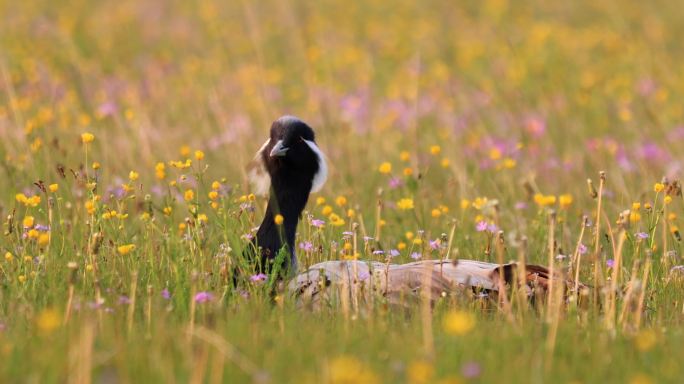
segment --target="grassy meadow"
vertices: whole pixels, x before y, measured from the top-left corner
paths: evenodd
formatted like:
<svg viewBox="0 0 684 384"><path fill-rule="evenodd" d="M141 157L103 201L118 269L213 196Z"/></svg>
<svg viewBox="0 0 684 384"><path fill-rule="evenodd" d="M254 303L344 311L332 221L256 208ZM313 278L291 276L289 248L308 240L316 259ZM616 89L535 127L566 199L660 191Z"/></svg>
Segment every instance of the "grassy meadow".
<svg viewBox="0 0 684 384"><path fill-rule="evenodd" d="M684 202L678 180L683 173L684 105L684 10L677 1L423 1L306 1L128 0L0 1L0 337L0 383L256 382L261 383L594 383L678 383L684 376L684 331L684 271L679 227L684 219ZM449 295L430 309L419 304L405 312L386 305L380 297L365 308L330 306L318 311L302 310L288 294L268 295L270 281L246 279L233 286L231 272L236 265L248 271L241 256L263 215L266 199L252 195L245 170L275 119L284 114L298 115L316 130L319 146L329 159L330 177L322 191L311 196L297 235L300 268L323 260L360 259L401 263L449 256L494 262L522 260L549 266L590 286L586 289L530 303L513 295L506 305L477 294Z"/></svg>

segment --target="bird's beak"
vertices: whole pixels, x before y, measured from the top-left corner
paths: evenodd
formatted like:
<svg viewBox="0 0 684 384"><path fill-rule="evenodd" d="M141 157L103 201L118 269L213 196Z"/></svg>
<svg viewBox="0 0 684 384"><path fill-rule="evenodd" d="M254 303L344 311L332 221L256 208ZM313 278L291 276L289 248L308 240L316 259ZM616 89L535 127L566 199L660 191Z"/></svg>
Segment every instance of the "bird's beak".
<svg viewBox="0 0 684 384"><path fill-rule="evenodd" d="M282 140L278 140L272 149L269 155L271 157L280 157L285 156L286 152L290 149L289 148L284 146Z"/></svg>

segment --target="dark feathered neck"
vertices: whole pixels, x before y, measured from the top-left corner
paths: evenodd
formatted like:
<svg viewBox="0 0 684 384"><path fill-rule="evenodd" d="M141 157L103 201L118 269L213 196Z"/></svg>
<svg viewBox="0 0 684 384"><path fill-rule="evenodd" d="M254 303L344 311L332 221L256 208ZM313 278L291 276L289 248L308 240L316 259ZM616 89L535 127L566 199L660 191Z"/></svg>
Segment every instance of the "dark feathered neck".
<svg viewBox="0 0 684 384"><path fill-rule="evenodd" d="M262 264L274 259L284 245L288 245L290 256L290 267L296 269L295 244L296 231L300 216L306 205L311 188L311 176L299 175L283 170L271 176L271 192L265 215L257 233L256 241L258 246L262 248ZM278 213L284 217L282 225L275 224L275 218Z"/></svg>

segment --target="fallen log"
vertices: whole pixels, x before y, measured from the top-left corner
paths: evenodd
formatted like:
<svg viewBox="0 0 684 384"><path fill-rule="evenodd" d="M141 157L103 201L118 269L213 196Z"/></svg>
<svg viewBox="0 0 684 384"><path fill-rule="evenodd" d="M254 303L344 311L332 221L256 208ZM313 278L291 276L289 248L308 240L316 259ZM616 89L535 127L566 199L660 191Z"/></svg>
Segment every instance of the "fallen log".
<svg viewBox="0 0 684 384"><path fill-rule="evenodd" d="M429 298L433 302L439 298L461 291L470 291L484 297L497 292L503 287L516 286L524 291L525 296L531 297L548 289L551 274L546 267L529 264L525 266L525 283L521 286L516 282L520 279L516 274L518 263L501 264L470 260L447 260L428 260L402 264L389 264L373 261L329 261L316 264L293 278L288 284L288 291L295 296L299 304L316 307L336 299L342 302L367 302L378 297L384 298L391 304L405 304L412 299L420 298L421 287L427 286L429 290ZM563 282L570 290L575 283L557 274L555 278Z"/></svg>

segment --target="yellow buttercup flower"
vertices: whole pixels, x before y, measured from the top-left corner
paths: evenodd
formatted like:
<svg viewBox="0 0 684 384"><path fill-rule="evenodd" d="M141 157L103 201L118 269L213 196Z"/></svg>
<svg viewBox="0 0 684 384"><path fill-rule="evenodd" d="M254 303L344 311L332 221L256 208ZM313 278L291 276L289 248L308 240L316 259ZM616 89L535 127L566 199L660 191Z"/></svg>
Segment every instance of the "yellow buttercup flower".
<svg viewBox="0 0 684 384"><path fill-rule="evenodd" d="M454 310L445 315L443 322L443 328L446 333L452 335L456 336L460 336L466 334L472 330L475 326L475 317L471 313L459 310Z"/></svg>
<svg viewBox="0 0 684 384"><path fill-rule="evenodd" d="M194 191L191 189L189 189L184 192L184 200L190 202L188 201L192 201L194 198Z"/></svg>
<svg viewBox="0 0 684 384"><path fill-rule="evenodd" d="M438 145L432 145L430 148L430 153L433 155L437 155L441 153L441 147Z"/></svg>
<svg viewBox="0 0 684 384"><path fill-rule="evenodd" d="M22 223L24 228L29 228L33 227L34 221L34 217L32 216L25 216Z"/></svg>
<svg viewBox="0 0 684 384"><path fill-rule="evenodd" d="M406 162L410 160L410 153L407 151L402 151L400 154L400 160L404 162Z"/></svg>
<svg viewBox="0 0 684 384"><path fill-rule="evenodd" d="M219 194L214 190L213 190L208 193L209 200L216 200L218 198Z"/></svg>
<svg viewBox="0 0 684 384"><path fill-rule="evenodd" d="M82 134L81 133L81 137L82 143L86 144L90 143L94 141L95 137L92 133L87 132Z"/></svg>
<svg viewBox="0 0 684 384"><path fill-rule="evenodd" d="M338 196L335 201L337 205L341 207L346 205L347 204L347 200L346 197L342 196Z"/></svg>
<svg viewBox="0 0 684 384"><path fill-rule="evenodd" d="M567 209L573 202L573 196L569 194L564 194L560 196L559 196L558 200L561 209Z"/></svg>
<svg viewBox="0 0 684 384"><path fill-rule="evenodd" d="M280 214L276 214L274 218L274 223L277 225L282 225L284 221L284 217Z"/></svg>
<svg viewBox="0 0 684 384"><path fill-rule="evenodd" d="M189 146L187 145L182 145L180 148L179 152L182 157L185 158L189 157L191 151Z"/></svg>
<svg viewBox="0 0 684 384"><path fill-rule="evenodd" d="M397 203L397 205L398 209L403 210L409 210L414 208L414 203L413 199L409 198L401 198Z"/></svg>
<svg viewBox="0 0 684 384"><path fill-rule="evenodd" d="M382 162L378 169L380 173L384 174L388 174L391 173L392 169L392 164L388 162Z"/></svg>
<svg viewBox="0 0 684 384"><path fill-rule="evenodd" d="M127 245L122 245L117 247L117 251L121 256L126 255L135 250L136 246L135 244L125 244Z"/></svg>
<svg viewBox="0 0 684 384"><path fill-rule="evenodd" d="M55 309L45 309L38 315L36 319L36 323L38 330L42 333L47 334L51 333L59 327L61 323L61 318Z"/></svg>
<svg viewBox="0 0 684 384"><path fill-rule="evenodd" d="M441 216L442 212L440 209L433 209L432 208L431 215L433 218L437 218Z"/></svg>
<svg viewBox="0 0 684 384"><path fill-rule="evenodd" d="M139 178L139 174L138 173L134 171L130 171L129 174L129 178L131 181L135 181Z"/></svg>
<svg viewBox="0 0 684 384"><path fill-rule="evenodd" d="M204 152L200 150L196 150L195 153L195 159L197 159L199 161L203 160L205 156Z"/></svg>
<svg viewBox="0 0 684 384"><path fill-rule="evenodd" d="M327 200L323 197L317 197L316 201L316 205L321 205L325 203L326 201Z"/></svg>
<svg viewBox="0 0 684 384"><path fill-rule="evenodd" d="M53 183L48 186L49 191L53 193L57 192L59 188L59 185Z"/></svg>
<svg viewBox="0 0 684 384"><path fill-rule="evenodd" d="M160 180L164 179L166 175L165 168L165 164L162 162L158 162L155 166L155 174L156 178Z"/></svg>
<svg viewBox="0 0 684 384"><path fill-rule="evenodd" d="M654 191L658 193L664 190L664 184L660 183L655 183L654 186Z"/></svg>

